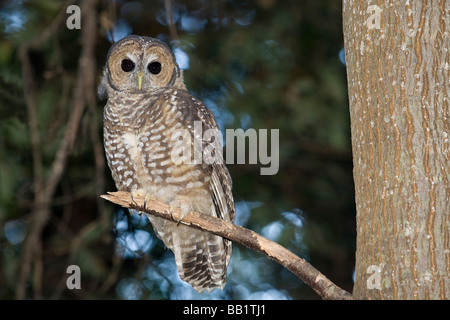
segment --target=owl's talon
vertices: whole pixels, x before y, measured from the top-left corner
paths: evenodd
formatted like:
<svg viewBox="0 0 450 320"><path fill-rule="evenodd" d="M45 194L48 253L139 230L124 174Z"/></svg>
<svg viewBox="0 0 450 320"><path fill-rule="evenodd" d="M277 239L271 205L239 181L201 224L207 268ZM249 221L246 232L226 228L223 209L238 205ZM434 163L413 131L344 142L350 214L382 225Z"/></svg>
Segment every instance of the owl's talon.
<svg viewBox="0 0 450 320"><path fill-rule="evenodd" d="M169 204L169 213L172 219L173 220L177 222L177 226L181 223L183 219L186 215L181 212L181 217L180 219L176 219L173 215L174 210L179 207L175 206Z"/></svg>
<svg viewBox="0 0 450 320"><path fill-rule="evenodd" d="M174 209L173 211L174 207L173 206L169 204L169 213L171 217L172 220L176 220L175 219L173 215L173 213Z"/></svg>
<svg viewBox="0 0 450 320"><path fill-rule="evenodd" d="M177 225L177 226L181 223L184 218L185 217L189 214L193 212L194 211L191 211L185 214L181 213L181 218L178 220Z"/></svg>
<svg viewBox="0 0 450 320"><path fill-rule="evenodd" d="M147 202L150 200L154 200L154 198L148 194L141 192L135 189L133 189L130 191L132 202L133 200L134 205L138 207L142 207L145 211L147 207ZM135 197L139 195L144 196L144 202L143 206L142 206L136 201Z"/></svg>
<svg viewBox="0 0 450 320"><path fill-rule="evenodd" d="M144 209L148 208L147 207L147 203L150 199L150 201L154 201L155 199L155 198L147 194L145 194L144 199Z"/></svg>
<svg viewBox="0 0 450 320"><path fill-rule="evenodd" d="M132 201L134 202L134 205L138 206L138 204L134 198L138 193L133 189L130 193Z"/></svg>

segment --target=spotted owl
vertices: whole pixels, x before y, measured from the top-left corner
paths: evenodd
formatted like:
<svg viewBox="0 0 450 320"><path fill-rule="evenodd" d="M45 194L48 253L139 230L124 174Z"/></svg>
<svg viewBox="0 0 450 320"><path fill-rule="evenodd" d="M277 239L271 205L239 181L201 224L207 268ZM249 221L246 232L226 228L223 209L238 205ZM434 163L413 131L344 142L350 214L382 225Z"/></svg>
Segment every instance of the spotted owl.
<svg viewBox="0 0 450 320"><path fill-rule="evenodd" d="M174 155L179 154L180 143L176 136L181 132L190 135L191 144L186 147L199 153L194 146L195 141L199 141L201 146L206 146L212 139L207 141L193 129L196 123L201 125L201 133L211 129L218 130L214 116L204 104L188 92L184 83L182 73L171 50L163 41L149 37L132 35L122 39L113 45L109 50L102 80L99 86L99 94L108 97L104 112L104 143L107 162L118 190L144 194L149 197L169 203L172 208L180 208L182 216L194 211L214 216L229 221L234 222L234 206L231 177L223 161L190 161L175 159ZM199 292L216 288L223 288L226 282L226 272L232 249L230 241L221 237L151 215L149 219L157 235L174 254L178 273L181 279L192 285ZM221 156L221 149L215 150Z"/></svg>

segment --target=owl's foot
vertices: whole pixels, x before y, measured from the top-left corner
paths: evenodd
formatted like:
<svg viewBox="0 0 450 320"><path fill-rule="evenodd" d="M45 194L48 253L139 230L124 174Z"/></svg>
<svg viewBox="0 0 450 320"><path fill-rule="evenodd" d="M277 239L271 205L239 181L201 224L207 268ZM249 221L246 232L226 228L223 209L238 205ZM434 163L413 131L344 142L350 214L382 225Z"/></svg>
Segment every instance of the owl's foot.
<svg viewBox="0 0 450 320"><path fill-rule="evenodd" d="M136 202L135 197L140 196L144 196L144 203L143 207L145 211L147 207L147 203L150 199L152 201L156 199L150 195L145 193L140 190L136 189L132 189L130 193L131 194L131 198L135 205L138 206L140 205Z"/></svg>
<svg viewBox="0 0 450 320"><path fill-rule="evenodd" d="M182 217L178 220L177 225L178 226L187 215L194 212L195 211L190 211L185 214L182 213L181 216Z"/></svg>
<svg viewBox="0 0 450 320"><path fill-rule="evenodd" d="M178 201L172 201L169 205L170 214L173 220L175 220L177 223L177 227L182 221L188 214L194 212L190 209L190 205L177 202ZM175 218L173 215L173 213L176 208L180 208L180 217L179 219L175 219Z"/></svg>

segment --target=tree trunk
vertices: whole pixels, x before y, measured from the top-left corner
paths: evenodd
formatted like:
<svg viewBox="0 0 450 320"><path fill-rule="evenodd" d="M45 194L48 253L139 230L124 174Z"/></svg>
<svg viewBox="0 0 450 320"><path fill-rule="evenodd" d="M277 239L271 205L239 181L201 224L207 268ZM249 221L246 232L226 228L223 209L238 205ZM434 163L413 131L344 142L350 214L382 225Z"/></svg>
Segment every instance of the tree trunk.
<svg viewBox="0 0 450 320"><path fill-rule="evenodd" d="M343 11L343 22L351 119L352 144L357 212L357 243L355 281L353 295L354 299L450 299L450 175L449 142L450 129L449 98L449 65L450 1L440 0L398 0L384 1L344 0Z"/></svg>

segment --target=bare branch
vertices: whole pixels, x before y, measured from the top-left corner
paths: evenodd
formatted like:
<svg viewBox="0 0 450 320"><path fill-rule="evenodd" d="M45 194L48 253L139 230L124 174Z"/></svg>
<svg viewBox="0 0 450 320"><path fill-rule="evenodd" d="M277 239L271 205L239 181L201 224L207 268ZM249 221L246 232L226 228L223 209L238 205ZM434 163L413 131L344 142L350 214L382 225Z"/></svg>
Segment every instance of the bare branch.
<svg viewBox="0 0 450 320"><path fill-rule="evenodd" d="M323 299L332 300L348 300L352 299L351 294L340 288L333 283L305 260L297 256L293 253L282 246L258 234L253 231L212 216L195 212L191 212L182 219L181 223L228 239L261 253L280 264L295 274L320 295ZM134 209L147 215L154 215L171 221L178 222L181 217L179 209L175 209L171 214L169 204L155 200L145 200L143 195L137 195L132 198L130 193L122 191L110 192L107 194L100 197L126 208Z"/></svg>
<svg viewBox="0 0 450 320"><path fill-rule="evenodd" d="M179 40L179 38L175 24L174 25L172 6L172 1L170 0L166 0L164 1L166 16L166 21L169 29L170 35L172 40Z"/></svg>

